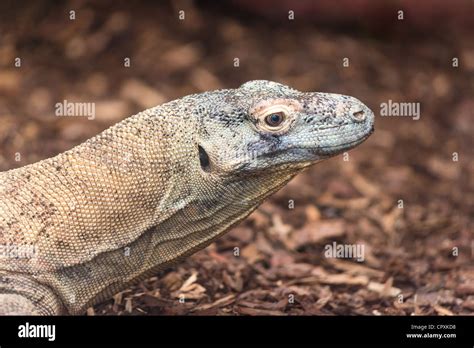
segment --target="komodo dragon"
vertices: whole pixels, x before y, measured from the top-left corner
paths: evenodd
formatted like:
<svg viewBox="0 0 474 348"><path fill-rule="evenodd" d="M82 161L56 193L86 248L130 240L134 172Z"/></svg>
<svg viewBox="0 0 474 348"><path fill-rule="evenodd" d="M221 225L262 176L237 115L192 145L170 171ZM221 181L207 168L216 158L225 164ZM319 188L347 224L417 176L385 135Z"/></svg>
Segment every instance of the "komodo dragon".
<svg viewBox="0 0 474 348"><path fill-rule="evenodd" d="M53 157L30 165L0 173L0 313L37 315L82 314L90 306L105 300L133 283L151 276L159 270L205 247L251 213L263 200L283 186L306 167L354 147L362 142L373 132L374 116L370 109L353 97L324 93L304 93L278 83L267 81L250 81L235 89L220 90L187 96L141 112L124 120L72 149ZM29 257L19 257L18 251L22 248L31 250Z"/></svg>

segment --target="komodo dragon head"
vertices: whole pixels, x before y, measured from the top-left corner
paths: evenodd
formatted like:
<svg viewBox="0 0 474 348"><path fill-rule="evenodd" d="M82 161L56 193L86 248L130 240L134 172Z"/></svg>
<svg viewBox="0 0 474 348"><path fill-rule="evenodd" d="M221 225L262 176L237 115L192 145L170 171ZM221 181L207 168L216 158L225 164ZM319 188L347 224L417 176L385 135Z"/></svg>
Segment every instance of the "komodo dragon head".
<svg viewBox="0 0 474 348"><path fill-rule="evenodd" d="M248 82L233 90L225 90L206 93L200 96L205 99L195 111L200 121L198 143L200 163L204 177L220 178L224 182L228 181L250 184L249 188L258 177L263 177L267 180L279 182L281 177L293 176L305 167L353 148L367 139L374 129L374 114L369 108L357 99L349 96L328 93L302 92L275 82L258 80ZM272 188L272 185L261 185L258 187Z"/></svg>

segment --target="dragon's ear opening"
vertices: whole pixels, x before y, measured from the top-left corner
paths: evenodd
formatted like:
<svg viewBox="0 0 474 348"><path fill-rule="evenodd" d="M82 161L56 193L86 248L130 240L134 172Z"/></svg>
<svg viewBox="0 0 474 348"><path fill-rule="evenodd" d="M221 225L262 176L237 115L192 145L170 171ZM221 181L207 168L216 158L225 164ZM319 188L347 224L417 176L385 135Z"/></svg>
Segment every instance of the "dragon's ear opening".
<svg viewBox="0 0 474 348"><path fill-rule="evenodd" d="M205 171L208 172L210 171L210 162L209 157L206 151L200 145L198 146L199 152L199 156L201 168Z"/></svg>

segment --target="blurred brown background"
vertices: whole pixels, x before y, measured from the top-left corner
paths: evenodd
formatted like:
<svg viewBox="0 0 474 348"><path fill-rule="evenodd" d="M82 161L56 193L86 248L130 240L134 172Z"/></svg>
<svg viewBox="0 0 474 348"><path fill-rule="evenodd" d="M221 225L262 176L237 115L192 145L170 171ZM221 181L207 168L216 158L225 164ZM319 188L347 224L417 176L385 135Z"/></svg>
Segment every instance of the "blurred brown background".
<svg viewBox="0 0 474 348"><path fill-rule="evenodd" d="M288 84L298 89L349 94L365 102L376 113L376 132L368 141L350 153L347 163L340 156L314 167L294 180L226 236L184 262L120 294L109 302L88 310L88 314L347 314L378 315L471 314L474 310L473 224L474 182L473 124L474 58L473 1L259 1L237 0L225 2L200 1L150 2L105 1L31 2L4 1L0 5L0 171L22 166L62 152L132 114L183 95L218 88L235 88L247 80L266 79ZM365 245L365 262L324 258L324 246L333 242ZM96 103L96 119L81 117L55 117L55 104L64 100ZM408 117L380 117L380 104L388 101L421 103L421 119L416 121ZM184 305L176 301L179 294L187 296ZM241 257L233 256L234 247L240 247ZM124 58L130 58L130 67L124 67ZM294 200L295 209L288 209L289 200ZM289 20L289 10L294 12L294 20ZM349 66L343 66L344 57L349 59ZM21 58L21 66L15 66L16 58ZM453 161L453 152L458 154L458 161ZM72 9L76 19L69 19ZM456 57L460 65L452 66ZM184 10L184 21L178 18ZM397 206L403 199L403 210Z"/></svg>

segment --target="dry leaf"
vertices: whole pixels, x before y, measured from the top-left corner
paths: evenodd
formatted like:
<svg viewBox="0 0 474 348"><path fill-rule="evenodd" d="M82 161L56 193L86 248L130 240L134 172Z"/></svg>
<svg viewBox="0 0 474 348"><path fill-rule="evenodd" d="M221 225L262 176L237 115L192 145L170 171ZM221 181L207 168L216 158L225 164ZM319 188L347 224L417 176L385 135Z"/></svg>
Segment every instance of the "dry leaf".
<svg viewBox="0 0 474 348"><path fill-rule="evenodd" d="M197 272L195 271L193 271L191 275L182 285L179 290L181 292L186 292L190 289L191 289L192 284L196 282L197 278Z"/></svg>
<svg viewBox="0 0 474 348"><path fill-rule="evenodd" d="M213 308L223 307L228 305L234 302L236 297L233 293L229 295L224 297L213 302L214 303L204 304L200 305L190 310L193 312L196 311L202 311L207 310Z"/></svg>
<svg viewBox="0 0 474 348"><path fill-rule="evenodd" d="M344 236L345 232L345 224L343 220L339 219L335 219L333 220L323 220L305 225L304 227L293 232L290 239L289 243L292 249L311 243L317 243L329 239L335 239Z"/></svg>
<svg viewBox="0 0 474 348"><path fill-rule="evenodd" d="M161 279L161 280L166 288L167 288L169 292L175 291L180 288L183 284L183 281L180 275L176 272L171 272L167 274Z"/></svg>
<svg viewBox="0 0 474 348"><path fill-rule="evenodd" d="M248 245L242 250L241 255L251 264L255 263L260 260L263 259L263 255L261 254L257 248L256 244L252 243Z"/></svg>
<svg viewBox="0 0 474 348"><path fill-rule="evenodd" d="M273 225L271 226L269 230L270 234L276 235L280 238L282 239L286 238L293 228L291 225L283 223L281 216L279 215L274 214L272 217L272 221Z"/></svg>
<svg viewBox="0 0 474 348"><path fill-rule="evenodd" d="M401 293L401 289L393 287L389 284L392 283L388 281L384 284L376 282L370 281L367 287L367 288L372 291L376 292L382 296L383 297L394 297L400 294ZM392 279L394 278L389 278Z"/></svg>
<svg viewBox="0 0 474 348"><path fill-rule="evenodd" d="M320 220L321 218L321 214L319 210L316 206L312 205L307 205L305 209L305 212L308 222L315 222Z"/></svg>
<svg viewBox="0 0 474 348"><path fill-rule="evenodd" d="M433 307L437 312L440 315L449 316L453 316L454 314L453 312L446 308L441 306L442 305L434 304Z"/></svg>
<svg viewBox="0 0 474 348"><path fill-rule="evenodd" d="M337 259L329 259L328 257L327 262L329 263L334 267L340 270L345 271L351 274L356 275L365 275L369 277L375 277L380 278L384 276L384 272L356 263L352 262L344 261Z"/></svg>
<svg viewBox="0 0 474 348"><path fill-rule="evenodd" d="M125 311L129 313L132 313L132 298L126 298L125 301Z"/></svg>

